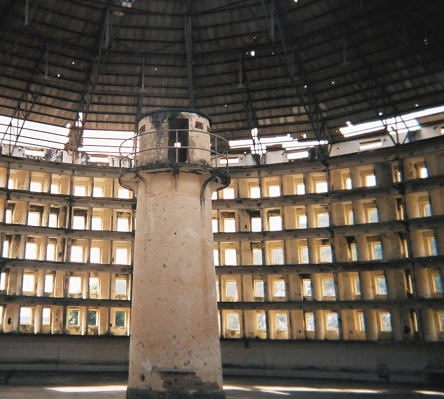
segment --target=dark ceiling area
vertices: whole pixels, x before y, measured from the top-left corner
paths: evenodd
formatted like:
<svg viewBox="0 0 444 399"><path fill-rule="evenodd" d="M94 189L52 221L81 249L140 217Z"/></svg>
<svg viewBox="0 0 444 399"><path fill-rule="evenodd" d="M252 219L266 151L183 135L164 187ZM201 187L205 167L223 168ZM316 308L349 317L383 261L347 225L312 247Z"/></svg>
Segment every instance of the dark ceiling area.
<svg viewBox="0 0 444 399"><path fill-rule="evenodd" d="M345 140L338 129L349 121L354 124L401 114L444 104L444 1L438 0L252 0L0 0L0 115L61 126L73 125L80 115L85 129L134 131L138 117L159 108L179 108L194 109L209 115L212 120L212 132L229 139L251 138L251 129L257 127L261 137L290 134L295 138L327 139L331 144Z"/></svg>

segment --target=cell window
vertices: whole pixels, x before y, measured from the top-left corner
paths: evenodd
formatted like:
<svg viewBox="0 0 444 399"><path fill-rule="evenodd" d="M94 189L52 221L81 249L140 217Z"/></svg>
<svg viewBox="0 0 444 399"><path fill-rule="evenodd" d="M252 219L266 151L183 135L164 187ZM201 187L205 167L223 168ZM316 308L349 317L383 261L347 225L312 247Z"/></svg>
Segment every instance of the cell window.
<svg viewBox="0 0 444 399"><path fill-rule="evenodd" d="M378 211L376 208L372 208L367 210L368 220L369 223L378 223L379 221Z"/></svg>
<svg viewBox="0 0 444 399"><path fill-rule="evenodd" d="M305 330L308 332L314 332L315 330L315 322L314 313L312 312L306 312L305 315Z"/></svg>
<svg viewBox="0 0 444 399"><path fill-rule="evenodd" d="M69 288L68 293L71 294L80 294L82 291L82 278L77 276L71 276L69 279Z"/></svg>
<svg viewBox="0 0 444 399"><path fill-rule="evenodd" d="M253 186L249 188L249 197L252 198L260 198L260 187L256 186Z"/></svg>
<svg viewBox="0 0 444 399"><path fill-rule="evenodd" d="M28 259L34 260L37 259L37 252L38 248L36 243L28 242L25 247L25 258Z"/></svg>
<svg viewBox="0 0 444 399"><path fill-rule="evenodd" d="M343 186L344 186L343 188L348 190L352 189L352 181L350 177L347 177L343 179Z"/></svg>
<svg viewBox="0 0 444 399"><path fill-rule="evenodd" d="M213 250L213 258L214 266L219 266L219 251L217 250Z"/></svg>
<svg viewBox="0 0 444 399"><path fill-rule="evenodd" d="M101 187L94 187L93 190L93 197L103 197L103 188Z"/></svg>
<svg viewBox="0 0 444 399"><path fill-rule="evenodd" d="M443 294L443 289L442 278L440 274L436 273L437 274L433 274L432 279L433 277L433 289L435 293Z"/></svg>
<svg viewBox="0 0 444 399"><path fill-rule="evenodd" d="M255 282L254 280L254 296L257 298L264 298L265 293L264 286L264 281L260 280L256 280Z"/></svg>
<svg viewBox="0 0 444 399"><path fill-rule="evenodd" d="M68 325L73 327L81 325L80 324L80 311L77 309L69 309L68 312Z"/></svg>
<svg viewBox="0 0 444 399"><path fill-rule="evenodd" d="M43 308L42 311L42 325L47 326L49 326L51 323L51 308Z"/></svg>
<svg viewBox="0 0 444 399"><path fill-rule="evenodd" d="M277 313L276 316L276 328L278 332L287 331L288 329L288 317L286 313Z"/></svg>
<svg viewBox="0 0 444 399"><path fill-rule="evenodd" d="M391 320L391 316L389 312L381 312L380 315L381 331L384 332L391 332L392 330Z"/></svg>
<svg viewBox="0 0 444 399"><path fill-rule="evenodd" d="M130 231L130 222L129 218L125 217L118 217L117 220L117 231L126 232Z"/></svg>
<svg viewBox="0 0 444 399"><path fill-rule="evenodd" d="M75 229L84 230L86 226L86 220L85 216L81 215L74 215L73 218L73 228Z"/></svg>
<svg viewBox="0 0 444 399"><path fill-rule="evenodd" d="M318 227L328 227L329 225L329 217L328 213L318 213L317 216L317 223Z"/></svg>
<svg viewBox="0 0 444 399"><path fill-rule="evenodd" d="M323 296L330 297L335 297L336 295L335 288L335 284L333 279L323 279L322 282Z"/></svg>
<svg viewBox="0 0 444 399"><path fill-rule="evenodd" d="M305 215L299 215L298 218L298 228L300 229L307 228L307 216Z"/></svg>
<svg viewBox="0 0 444 399"><path fill-rule="evenodd" d="M421 167L420 167L418 171L419 177L420 178L427 178L428 176L428 171L427 167L423 166Z"/></svg>
<svg viewBox="0 0 444 399"><path fill-rule="evenodd" d="M438 254L437 246L436 243L436 239L433 237L426 237L426 247L427 255L430 256L437 256Z"/></svg>
<svg viewBox="0 0 444 399"><path fill-rule="evenodd" d="M234 281L229 281L227 282L226 283L226 296L229 298L237 298L238 296L237 287L237 283Z"/></svg>
<svg viewBox="0 0 444 399"><path fill-rule="evenodd" d="M239 314L237 313L228 313L227 318L227 329L233 331L239 331L240 329L240 325Z"/></svg>
<svg viewBox="0 0 444 399"><path fill-rule="evenodd" d="M258 248L253 248L252 252L253 254L253 265L261 265L263 264L262 249Z"/></svg>
<svg viewBox="0 0 444 399"><path fill-rule="evenodd" d="M51 194L60 194L60 185L58 184L53 183L52 185L51 183L50 190Z"/></svg>
<svg viewBox="0 0 444 399"><path fill-rule="evenodd" d="M71 256L70 258L71 262L83 262L84 260L84 249L82 246L78 245L72 245L71 248Z"/></svg>
<svg viewBox="0 0 444 399"><path fill-rule="evenodd" d="M95 277L90 277L89 282L89 290L90 294L97 295L99 294L99 278Z"/></svg>
<svg viewBox="0 0 444 399"><path fill-rule="evenodd" d="M438 319L439 325L439 329L441 332L444 331L444 312L438 312Z"/></svg>
<svg viewBox="0 0 444 399"><path fill-rule="evenodd" d="M216 219L212 219L212 232L214 233L218 233L218 220Z"/></svg>
<svg viewBox="0 0 444 399"><path fill-rule="evenodd" d="M360 278L355 278L354 281L354 287L355 295L360 296L362 295L361 286Z"/></svg>
<svg viewBox="0 0 444 399"><path fill-rule="evenodd" d="M22 307L20 308L19 321L20 325L31 325L32 315L32 308L28 307Z"/></svg>
<svg viewBox="0 0 444 399"><path fill-rule="evenodd" d="M303 264L308 264L309 262L309 251L307 246L305 246L299 248L300 256L300 263Z"/></svg>
<svg viewBox="0 0 444 399"><path fill-rule="evenodd" d="M306 191L305 189L305 185L303 184L297 184L296 187L296 193L299 195L304 195Z"/></svg>
<svg viewBox="0 0 444 399"><path fill-rule="evenodd" d="M128 252L127 248L116 248L115 255L116 253L115 262L117 264L128 264Z"/></svg>
<svg viewBox="0 0 444 399"><path fill-rule="evenodd" d="M5 223L11 224L12 222L12 217L13 213L12 209L7 209L5 215Z"/></svg>
<svg viewBox="0 0 444 399"><path fill-rule="evenodd" d="M129 199L130 197L130 191L127 189L123 188L119 188L118 191L118 198L125 199Z"/></svg>
<svg viewBox="0 0 444 399"><path fill-rule="evenodd" d="M52 228L57 228L58 226L58 214L56 213L50 213L49 215L48 226Z"/></svg>
<svg viewBox="0 0 444 399"><path fill-rule="evenodd" d="M329 312L331 313L327 313L327 330L330 331L338 331L339 329L338 315L334 312Z"/></svg>
<svg viewBox="0 0 444 399"><path fill-rule="evenodd" d="M3 316L4 310L3 306L0 306L0 325L4 324L3 323Z"/></svg>
<svg viewBox="0 0 444 399"><path fill-rule="evenodd" d="M233 266L237 265L237 253L236 249L225 249L225 265Z"/></svg>
<svg viewBox="0 0 444 399"><path fill-rule="evenodd" d="M315 185L315 192L317 193L321 193L328 192L328 186L327 182L323 181L319 182L316 182Z"/></svg>
<svg viewBox="0 0 444 399"><path fill-rule="evenodd" d="M265 332L267 330L266 319L266 314L264 313L257 313L256 316L256 327L257 331L261 331Z"/></svg>
<svg viewBox="0 0 444 399"><path fill-rule="evenodd" d="M272 264L276 265L279 264L284 264L284 256L283 249L281 248L273 248L272 251Z"/></svg>
<svg viewBox="0 0 444 399"><path fill-rule="evenodd" d="M0 275L0 290L2 291L6 289L6 280L7 276L5 272L2 272Z"/></svg>
<svg viewBox="0 0 444 399"><path fill-rule="evenodd" d="M41 213L39 212L29 212L28 215L28 220L27 224L31 226L40 226L41 224Z"/></svg>
<svg viewBox="0 0 444 399"><path fill-rule="evenodd" d="M123 278L116 278L115 283L115 294L121 296L125 296L127 293L127 280Z"/></svg>
<svg viewBox="0 0 444 399"><path fill-rule="evenodd" d="M282 230L282 217L280 216L270 216L269 219L269 230L272 231L278 231Z"/></svg>
<svg viewBox="0 0 444 399"><path fill-rule="evenodd" d="M101 257L102 251L100 247L91 247L90 250L90 263L102 263L102 259Z"/></svg>
<svg viewBox="0 0 444 399"><path fill-rule="evenodd" d="M34 292L35 288L35 276L32 274L25 274L23 275L22 286L22 291L25 292Z"/></svg>
<svg viewBox="0 0 444 399"><path fill-rule="evenodd" d="M382 243L380 242L372 242L371 245L371 249L372 259L375 260L382 260L383 258L383 254Z"/></svg>
<svg viewBox="0 0 444 399"><path fill-rule="evenodd" d="M423 217L428 217L432 216L432 208L430 203L426 202L422 203L421 204L421 211Z"/></svg>
<svg viewBox="0 0 444 399"><path fill-rule="evenodd" d="M364 182L366 187L371 187L376 186L376 179L375 175L371 174L373 175L366 175L364 179Z"/></svg>
<svg viewBox="0 0 444 399"><path fill-rule="evenodd" d="M8 258L9 256L10 243L9 240L4 240L6 241L3 241L2 255L4 258Z"/></svg>
<svg viewBox="0 0 444 399"><path fill-rule="evenodd" d="M365 317L363 312L359 312L357 313L358 321L358 330L361 331L365 331Z"/></svg>
<svg viewBox="0 0 444 399"><path fill-rule="evenodd" d="M286 296L285 281L283 280L275 280L274 283L274 296L279 298L283 298Z"/></svg>
<svg viewBox="0 0 444 399"><path fill-rule="evenodd" d="M375 281L376 283L376 294L378 295L382 295L384 296L388 294L387 288L386 281L385 277L376 277Z"/></svg>
<svg viewBox="0 0 444 399"><path fill-rule="evenodd" d="M46 259L46 260L51 261L55 261L56 259L56 245L54 244L47 244Z"/></svg>
<svg viewBox="0 0 444 399"><path fill-rule="evenodd" d="M89 310L88 313L88 326L93 327L97 326L98 324L98 312L95 310Z"/></svg>
<svg viewBox="0 0 444 399"><path fill-rule="evenodd" d="M212 193L211 200L216 200L218 199L217 192L218 191L215 191Z"/></svg>
<svg viewBox="0 0 444 399"><path fill-rule="evenodd" d="M94 230L103 230L103 222L102 218L97 216L93 216L91 220L91 229Z"/></svg>
<svg viewBox="0 0 444 399"><path fill-rule="evenodd" d="M43 190L43 186L42 182L35 181L31 181L30 184L30 191L37 192L42 192Z"/></svg>
<svg viewBox="0 0 444 399"><path fill-rule="evenodd" d="M331 263L332 261L332 251L330 245L321 245L320 248L320 262L325 263Z"/></svg>
<svg viewBox="0 0 444 399"><path fill-rule="evenodd" d="M52 293L54 288L54 275L50 274L46 274L45 276L44 283L44 292L47 293Z"/></svg>
<svg viewBox="0 0 444 399"><path fill-rule="evenodd" d="M254 232L258 232L262 231L262 219L259 217L252 217L251 220L251 231Z"/></svg>
<svg viewBox="0 0 444 399"><path fill-rule="evenodd" d="M269 197L279 197L281 195L281 191L280 186L276 185L272 185L274 186L269 186L268 191Z"/></svg>
<svg viewBox="0 0 444 399"><path fill-rule="evenodd" d="M235 219L227 218L225 219L223 219L224 225L224 232L235 232L236 230L236 226Z"/></svg>
<svg viewBox="0 0 444 399"><path fill-rule="evenodd" d="M311 280L309 279L302 279L303 296L306 297L312 297L312 287Z"/></svg>
<svg viewBox="0 0 444 399"><path fill-rule="evenodd" d="M230 188L230 187L229 188L225 188L223 191L222 189L223 199L234 199L235 197L235 193L234 188Z"/></svg>
<svg viewBox="0 0 444 399"><path fill-rule="evenodd" d="M86 196L86 186L74 186L74 195L77 196Z"/></svg>

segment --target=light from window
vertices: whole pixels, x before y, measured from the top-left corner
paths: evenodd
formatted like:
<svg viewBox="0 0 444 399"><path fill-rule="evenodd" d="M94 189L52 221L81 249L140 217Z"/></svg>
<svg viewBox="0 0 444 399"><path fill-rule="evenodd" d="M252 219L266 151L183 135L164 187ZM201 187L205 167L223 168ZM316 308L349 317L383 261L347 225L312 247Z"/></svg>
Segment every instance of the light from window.
<svg viewBox="0 0 444 399"><path fill-rule="evenodd" d="M288 325L287 314L283 313L277 313L276 316L277 331L287 331L288 329Z"/></svg>
<svg viewBox="0 0 444 399"><path fill-rule="evenodd" d="M54 276L51 274L47 274L45 275L44 286L44 292L47 293L51 293L53 292L54 284Z"/></svg>
<svg viewBox="0 0 444 399"><path fill-rule="evenodd" d="M226 218L224 220L223 218L224 224L224 232L234 232L236 231L236 227L235 220L236 219Z"/></svg>
<svg viewBox="0 0 444 399"><path fill-rule="evenodd" d="M6 276L7 276L5 272L2 272L0 275L0 290L2 290L2 291L6 289Z"/></svg>
<svg viewBox="0 0 444 399"><path fill-rule="evenodd" d="M8 258L9 256L9 252L10 244L8 240L4 240L3 243L2 255L4 258Z"/></svg>
<svg viewBox="0 0 444 399"><path fill-rule="evenodd" d="M41 224L41 214L38 212L29 212L28 215L28 222L27 224L31 226L40 226Z"/></svg>
<svg viewBox="0 0 444 399"><path fill-rule="evenodd" d="M354 242L353 242L349 244L350 256L350 260L353 261L357 261L358 259L358 255L357 244Z"/></svg>
<svg viewBox="0 0 444 399"><path fill-rule="evenodd" d="M57 213L50 213L49 216L48 226L52 228L57 228L58 226L58 217Z"/></svg>
<svg viewBox="0 0 444 399"><path fill-rule="evenodd" d="M31 325L32 312L32 308L28 307L23 307L21 308L20 309L20 314L19 319L20 325Z"/></svg>
<svg viewBox="0 0 444 399"><path fill-rule="evenodd" d="M327 330L330 331L338 331L339 329L338 317L337 313L327 313Z"/></svg>
<svg viewBox="0 0 444 399"><path fill-rule="evenodd" d="M352 181L350 177L346 177L348 178L344 178L344 189L352 189Z"/></svg>
<svg viewBox="0 0 444 399"><path fill-rule="evenodd" d="M307 228L307 216L305 215L299 215L298 218L298 229Z"/></svg>
<svg viewBox="0 0 444 399"><path fill-rule="evenodd" d="M25 258L34 260L37 259L37 243L27 242L25 248Z"/></svg>
<svg viewBox="0 0 444 399"><path fill-rule="evenodd" d="M376 179L375 175L366 175L365 178L365 186L368 187L376 186Z"/></svg>
<svg viewBox="0 0 444 399"><path fill-rule="evenodd" d="M392 330L391 320L391 316L389 312L382 312L381 314L380 312L381 330L381 331L386 332L391 332Z"/></svg>
<svg viewBox="0 0 444 399"><path fill-rule="evenodd" d="M260 217L252 217L251 220L251 231L254 232L258 232L262 231L262 221Z"/></svg>
<svg viewBox="0 0 444 399"><path fill-rule="evenodd" d="M89 310L88 313L88 326L97 326L97 316L98 312L95 310Z"/></svg>
<svg viewBox="0 0 444 399"><path fill-rule="evenodd" d="M3 306L0 306L0 325L4 324L3 323Z"/></svg>
<svg viewBox="0 0 444 399"><path fill-rule="evenodd" d="M427 178L428 176L428 171L427 167L423 166L424 167L420 167L419 172L419 177L422 178Z"/></svg>
<svg viewBox="0 0 444 399"><path fill-rule="evenodd" d="M282 298L286 296L285 283L285 281L283 280L275 280L274 283L274 296L277 297Z"/></svg>
<svg viewBox="0 0 444 399"><path fill-rule="evenodd" d="M237 265L237 254L236 249L231 249L227 248L229 249L225 249L225 265L229 265L233 266Z"/></svg>
<svg viewBox="0 0 444 399"><path fill-rule="evenodd" d="M82 290L82 278L77 276L71 276L69 279L69 294L80 294Z"/></svg>
<svg viewBox="0 0 444 399"><path fill-rule="evenodd" d="M34 286L35 284L35 276L32 274L24 274L23 276L22 287L22 291L25 292L33 292L35 288Z"/></svg>
<svg viewBox="0 0 444 399"><path fill-rule="evenodd" d="M438 315L439 325L440 323L439 327L440 331L444 331L444 312L439 312Z"/></svg>
<svg viewBox="0 0 444 399"><path fill-rule="evenodd" d="M213 233L217 233L218 231L218 220L216 219L212 219L212 231Z"/></svg>
<svg viewBox="0 0 444 399"><path fill-rule="evenodd" d="M365 317L363 312L358 312L358 325L359 331L365 331Z"/></svg>
<svg viewBox="0 0 444 399"><path fill-rule="evenodd" d="M440 274L434 274L433 277L433 282L434 292L442 294L443 292L443 288L442 279Z"/></svg>
<svg viewBox="0 0 444 399"><path fill-rule="evenodd" d="M43 308L42 311L42 325L50 325L51 317L51 308Z"/></svg>
<svg viewBox="0 0 444 399"><path fill-rule="evenodd" d="M253 254L253 265L262 265L263 263L262 253L262 249L260 248L253 248L252 252Z"/></svg>
<svg viewBox="0 0 444 399"><path fill-rule="evenodd" d="M265 313L257 313L256 316L256 327L258 331L266 331L266 317Z"/></svg>
<svg viewBox="0 0 444 399"><path fill-rule="evenodd" d="M284 264L284 258L283 249L281 248L273 248L272 251L272 264L276 265L279 264Z"/></svg>
<svg viewBox="0 0 444 399"><path fill-rule="evenodd" d="M123 188L119 188L118 191L118 198L125 199L129 199L130 197L130 191L127 189Z"/></svg>
<svg viewBox="0 0 444 399"><path fill-rule="evenodd" d="M303 292L303 296L306 297L312 297L312 287L311 280L309 279L304 279L302 280Z"/></svg>
<svg viewBox="0 0 444 399"><path fill-rule="evenodd" d="M427 250L427 255L430 256L437 256L438 254L436 243L436 239L433 237L428 237L426 238Z"/></svg>
<svg viewBox="0 0 444 399"><path fill-rule="evenodd" d="M383 253L382 246L381 242L372 242L371 246L373 258L375 260L382 260L383 258Z"/></svg>
<svg viewBox="0 0 444 399"><path fill-rule="evenodd" d="M296 189L296 193L299 195L304 195L305 193L305 184L297 184Z"/></svg>
<svg viewBox="0 0 444 399"><path fill-rule="evenodd" d="M55 261L56 251L56 246L57 245L49 243L51 244L47 244L46 256L46 260L51 261Z"/></svg>
<svg viewBox="0 0 444 399"><path fill-rule="evenodd" d="M73 216L73 228L76 229L85 229L85 217L83 216Z"/></svg>
<svg viewBox="0 0 444 399"><path fill-rule="evenodd" d="M89 290L90 294L98 294L99 292L99 279L96 277L90 277L89 282Z"/></svg>
<svg viewBox="0 0 444 399"><path fill-rule="evenodd" d="M117 231L127 232L131 229L130 228L129 218L123 217L119 217L121 218L117 218Z"/></svg>
<svg viewBox="0 0 444 399"><path fill-rule="evenodd" d="M233 199L235 198L234 193L234 188L229 187L222 190L223 195L223 199Z"/></svg>
<svg viewBox="0 0 444 399"><path fill-rule="evenodd" d="M237 298L238 296L237 287L237 283L234 281L227 281L226 284L226 296L229 298Z"/></svg>
<svg viewBox="0 0 444 399"><path fill-rule="evenodd" d="M60 185L58 184L52 183L54 184L51 184L50 190L51 194L60 194Z"/></svg>
<svg viewBox="0 0 444 399"><path fill-rule="evenodd" d="M328 192L328 186L327 182L323 181L324 182L316 182L315 185L315 192L317 193L321 193Z"/></svg>
<svg viewBox="0 0 444 399"><path fill-rule="evenodd" d="M282 217L280 216L270 216L269 219L269 230L272 231L278 231L282 230Z"/></svg>
<svg viewBox="0 0 444 399"><path fill-rule="evenodd" d="M217 191L214 191L212 194L211 199L213 200L217 200Z"/></svg>
<svg viewBox="0 0 444 399"><path fill-rule="evenodd" d="M97 216L93 216L91 222L91 229L94 230L101 230L103 229L102 218L103 217Z"/></svg>
<svg viewBox="0 0 444 399"><path fill-rule="evenodd" d="M355 278L354 280L354 284L355 292L357 296L361 296L362 294L361 287L360 278Z"/></svg>
<svg viewBox="0 0 444 399"><path fill-rule="evenodd" d="M387 295L387 288L386 281L385 277L377 277L376 280L376 294L379 295Z"/></svg>
<svg viewBox="0 0 444 399"><path fill-rule="evenodd" d="M115 253L116 254L115 261L116 264L127 264L128 262L128 252L127 248L116 248Z"/></svg>
<svg viewBox="0 0 444 399"><path fill-rule="evenodd" d="M234 331L238 331L240 330L240 326L239 317L238 313L229 313L227 317L227 325L228 323L227 329L230 330Z"/></svg>
<svg viewBox="0 0 444 399"><path fill-rule="evenodd" d="M314 313L310 312L306 312L305 315L305 330L308 332L314 332L315 330L315 324Z"/></svg>
<svg viewBox="0 0 444 399"><path fill-rule="evenodd" d="M422 212L424 217L428 217L432 216L432 209L431 204L427 202L428 203L422 203Z"/></svg>
<svg viewBox="0 0 444 399"><path fill-rule="evenodd" d="M219 266L219 251L217 250L213 250L213 258L214 266Z"/></svg>
<svg viewBox="0 0 444 399"><path fill-rule="evenodd" d="M86 187L84 186L74 186L74 195L77 196L86 196Z"/></svg>
<svg viewBox="0 0 444 399"><path fill-rule="evenodd" d="M70 258L71 262L83 262L83 247L79 245L72 245L71 248L71 256Z"/></svg>
<svg viewBox="0 0 444 399"><path fill-rule="evenodd" d="M281 194L280 186L276 185L272 186L269 186L268 190L269 192L269 197L279 197Z"/></svg>
<svg viewBox="0 0 444 399"><path fill-rule="evenodd" d="M43 187L42 182L32 181L30 183L30 191L37 192L41 192L43 191Z"/></svg>
<svg viewBox="0 0 444 399"><path fill-rule="evenodd" d="M259 298L263 298L264 296L264 281L260 280L255 280L254 285L254 293L255 297Z"/></svg>
<svg viewBox="0 0 444 399"><path fill-rule="evenodd" d="M318 213L317 216L318 227L328 227L329 225L329 217L328 213Z"/></svg>
<svg viewBox="0 0 444 399"><path fill-rule="evenodd" d="M91 247L90 250L90 263L101 263L101 248L99 247Z"/></svg>
<svg viewBox="0 0 444 399"><path fill-rule="evenodd" d="M96 197L103 197L103 188L101 187L94 187L93 190L93 196Z"/></svg>
<svg viewBox="0 0 444 399"><path fill-rule="evenodd" d="M320 262L324 263L328 263L332 262L332 253L330 245L321 245L320 248Z"/></svg>
<svg viewBox="0 0 444 399"><path fill-rule="evenodd" d="M68 325L71 326L79 326L79 320L80 322L79 313L80 313L78 309L69 309L68 312Z"/></svg>
<svg viewBox="0 0 444 399"><path fill-rule="evenodd" d="M249 188L249 194L250 198L260 198L260 187L256 186L253 186Z"/></svg>
<svg viewBox="0 0 444 399"><path fill-rule="evenodd" d="M305 247L300 247L300 263L303 264L308 264L309 262L309 251L307 246L303 246Z"/></svg>
<svg viewBox="0 0 444 399"><path fill-rule="evenodd" d="M7 209L6 211L5 218L5 223L11 224L12 222L12 211L11 209Z"/></svg>
<svg viewBox="0 0 444 399"><path fill-rule="evenodd" d="M334 280L332 279L324 279L322 280L323 286L322 285L323 291L323 295L329 297L333 297L336 295L335 291L335 287Z"/></svg>
<svg viewBox="0 0 444 399"><path fill-rule="evenodd" d="M126 295L127 291L127 280L123 278L116 278L115 283L115 294L121 296L122 296Z"/></svg>

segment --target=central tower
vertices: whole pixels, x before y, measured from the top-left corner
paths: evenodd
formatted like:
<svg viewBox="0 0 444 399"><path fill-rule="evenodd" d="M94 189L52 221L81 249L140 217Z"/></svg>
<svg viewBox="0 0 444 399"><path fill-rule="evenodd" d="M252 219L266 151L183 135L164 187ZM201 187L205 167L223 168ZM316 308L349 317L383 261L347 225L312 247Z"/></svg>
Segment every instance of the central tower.
<svg viewBox="0 0 444 399"><path fill-rule="evenodd" d="M228 185L230 180L226 170L217 168L220 151L227 148L223 140L209 133L210 123L209 118L199 113L181 110L162 110L145 115L139 122L138 144L133 167L122 171L121 182L135 191L137 203L132 299L129 377L127 399L156 398L223 398L220 346L218 329L215 278L213 259L213 237L211 223L211 196L213 192Z"/></svg>

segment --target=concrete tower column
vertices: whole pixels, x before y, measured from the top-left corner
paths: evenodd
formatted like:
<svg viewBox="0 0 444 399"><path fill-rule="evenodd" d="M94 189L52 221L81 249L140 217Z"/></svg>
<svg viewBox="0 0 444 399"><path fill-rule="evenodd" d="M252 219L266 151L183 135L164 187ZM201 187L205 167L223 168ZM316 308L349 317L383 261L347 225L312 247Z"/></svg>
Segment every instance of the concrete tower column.
<svg viewBox="0 0 444 399"><path fill-rule="evenodd" d="M208 118L191 112L167 110L152 113L140 120L139 127L139 149L136 167L124 174L122 183L132 188L137 196L137 227L135 235L133 282L130 339L130 359L127 398L169 398L225 398L222 385L221 359L217 315L215 276L213 261L213 238L211 222L211 193L229 184L228 174L212 166Z"/></svg>

